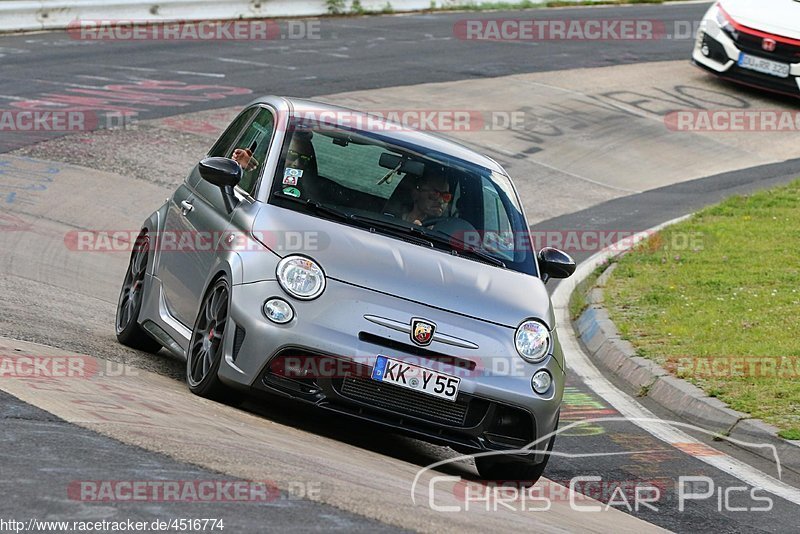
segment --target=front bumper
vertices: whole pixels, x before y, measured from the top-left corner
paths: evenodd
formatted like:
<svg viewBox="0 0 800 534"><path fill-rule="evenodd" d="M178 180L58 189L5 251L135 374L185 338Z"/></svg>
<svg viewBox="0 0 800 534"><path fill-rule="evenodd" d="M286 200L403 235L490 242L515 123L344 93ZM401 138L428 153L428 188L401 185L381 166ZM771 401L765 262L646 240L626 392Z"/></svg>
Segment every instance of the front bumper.
<svg viewBox="0 0 800 534"><path fill-rule="evenodd" d="M755 38L746 33L738 32L735 38L717 25L714 21L706 19L701 24L695 42L692 58L694 64L721 78L738 83L792 96L800 96L800 55L796 55L794 50L779 49L774 53L766 52L757 46ZM790 64L790 77L782 78L742 68L737 63L742 53Z"/></svg>
<svg viewBox="0 0 800 534"><path fill-rule="evenodd" d="M424 439L471 451L517 449L555 431L565 378L562 353L555 334L551 355L539 364L528 364L517 355L513 343L514 329L463 316L329 279L326 292L310 303L288 298L275 280L235 286L232 290L231 316L223 359L218 376L229 384L284 395L322 408L395 428ZM453 402L371 380L369 376L377 355L384 355L461 378L458 399ZM407 334L369 320L365 316L380 317L400 322L409 322L412 317L423 317L437 324L437 332L477 345L478 349L461 347L437 341L424 348L412 344ZM267 320L262 313L263 302L272 297L285 298L294 308L296 317L286 325L277 325ZM301 376L294 374L288 376L280 371L286 356L331 364L308 366L316 372ZM552 387L543 395L534 394L530 379L539 369L547 369L553 378ZM532 448L540 454L547 448L546 440Z"/></svg>

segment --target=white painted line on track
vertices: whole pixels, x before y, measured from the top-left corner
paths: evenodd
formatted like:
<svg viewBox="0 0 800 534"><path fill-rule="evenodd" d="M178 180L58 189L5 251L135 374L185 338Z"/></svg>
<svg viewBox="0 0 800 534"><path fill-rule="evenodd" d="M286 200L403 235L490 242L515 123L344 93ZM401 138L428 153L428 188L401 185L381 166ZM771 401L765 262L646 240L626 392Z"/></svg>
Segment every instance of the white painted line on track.
<svg viewBox="0 0 800 534"><path fill-rule="evenodd" d="M652 412L612 384L589 359L581 348L572 328L569 312L569 300L574 288L603 262L625 249L620 241L605 251L598 252L580 265L573 277L562 282L552 296L562 347L567 360L568 368L581 378L588 387L634 424L658 439L684 452L691 447L709 447L690 435L657 418ZM791 486L719 450L716 455L691 455L695 458L747 484L761 489L800 506L800 489ZM690 217L686 216L667 222L638 234L629 242L636 243L653 233Z"/></svg>
<svg viewBox="0 0 800 534"><path fill-rule="evenodd" d="M598 101L590 95L581 91L546 83L529 80L520 80L524 84L553 90L578 97L587 102L595 103ZM644 112L632 107L626 107L613 102L603 101L603 105L607 105L624 113L628 113L643 118L658 121L663 121L663 117L657 116L653 114Z"/></svg>
<svg viewBox="0 0 800 534"><path fill-rule="evenodd" d="M543 167L549 170L557 172L600 187L620 192L631 194L637 194L643 191L619 187L591 179L571 172L545 163L541 161L533 160L530 162L534 165ZM488 144L484 147L511 157L517 156L517 152L512 152L502 147L495 145Z"/></svg>
<svg viewBox="0 0 800 534"><path fill-rule="evenodd" d="M96 85L89 85L79 84L67 82L56 82L44 79L31 79L30 81L38 83L53 85L64 87L70 87L74 88L96 90L100 88Z"/></svg>
<svg viewBox="0 0 800 534"><path fill-rule="evenodd" d="M227 74L221 73L210 73L190 71L176 70L178 71L168 71L168 72L182 75L186 75L206 77L221 78L225 78Z"/></svg>
<svg viewBox="0 0 800 534"><path fill-rule="evenodd" d="M29 98L25 98L16 96L6 95L0 95L0 99L10 100L15 101L26 101L30 100Z"/></svg>
<svg viewBox="0 0 800 534"><path fill-rule="evenodd" d="M110 78L101 76L83 75L76 75L76 78L101 81L107 82L120 83L128 80L123 80Z"/></svg>
<svg viewBox="0 0 800 534"><path fill-rule="evenodd" d="M232 58L226 58L218 57L217 60L224 62L242 64L258 66L272 68L284 69L293 71L298 69L298 67L294 66L279 65L252 61L248 60L244 60Z"/></svg>
<svg viewBox="0 0 800 534"><path fill-rule="evenodd" d="M120 66L117 65L113 66L109 66L106 68L110 68L122 70L128 70L144 72L152 72L176 74L197 76L219 78L225 78L227 74L221 73L213 73L189 71L177 70L165 70L152 68Z"/></svg>

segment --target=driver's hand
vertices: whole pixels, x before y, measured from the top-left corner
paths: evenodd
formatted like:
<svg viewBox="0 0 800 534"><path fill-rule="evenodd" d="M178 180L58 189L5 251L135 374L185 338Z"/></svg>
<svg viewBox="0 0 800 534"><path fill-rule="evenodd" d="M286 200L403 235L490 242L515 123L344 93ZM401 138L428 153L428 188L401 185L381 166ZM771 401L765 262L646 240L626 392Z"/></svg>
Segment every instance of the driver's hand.
<svg viewBox="0 0 800 534"><path fill-rule="evenodd" d="M233 152L232 159L236 161L242 168L248 171L254 170L258 165L257 160L253 157L252 153L249 148L247 149L237 149Z"/></svg>

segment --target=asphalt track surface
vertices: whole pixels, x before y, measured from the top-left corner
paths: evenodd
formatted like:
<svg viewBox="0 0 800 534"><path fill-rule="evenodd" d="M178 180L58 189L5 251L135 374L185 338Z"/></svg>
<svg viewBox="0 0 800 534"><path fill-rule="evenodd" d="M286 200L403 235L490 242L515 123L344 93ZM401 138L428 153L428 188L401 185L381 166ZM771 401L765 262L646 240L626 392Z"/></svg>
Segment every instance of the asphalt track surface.
<svg viewBox="0 0 800 534"><path fill-rule="evenodd" d="M223 85L250 89L253 93L225 96L223 105L241 105L249 101L253 94L277 94L304 97L403 85L496 77L514 74L686 58L692 38L635 41L607 41L588 50L585 42L554 41L481 43L454 38L454 25L462 19L538 17L581 20L596 17L591 10L561 10L500 13L455 13L321 19L318 26L304 30L315 38L290 40L288 23L282 23L281 39L264 42L237 41L204 43L164 41L97 41L76 39L73 34L50 32L0 37L0 58L3 74L0 84L0 109L16 109L20 102L35 99L67 102L64 97L106 98L108 102L91 106L101 112L130 107L140 120L222 106L220 100L126 103L116 100L103 86L151 79L197 85ZM699 20L707 5L675 5L656 8L636 6L600 10L602 18L649 19L664 21L664 27L681 38L683 23ZM0 152L36 141L28 133L20 136L4 134L0 144ZM38 109L53 109L47 104Z"/></svg>
<svg viewBox="0 0 800 534"><path fill-rule="evenodd" d="M0 37L3 71L0 95L10 103L68 94L95 84L136 83L145 77L195 84L231 84L257 92L309 96L428 82L486 78L511 74L686 59L691 41L642 42L633 47L625 43L606 42L587 53L586 44L554 42L529 46L516 43L496 43L480 47L448 38L461 14L323 20L321 27L323 40L279 44L256 59L252 47L236 43L222 43L211 52L201 45L166 43L82 43L58 33ZM11 497L0 504L0 514L11 517L79 517L151 518L189 516L225 517L239 531L313 529L372 530L380 526L373 521L305 500L281 499L272 506L199 505L98 506L72 502L49 488L65 487L70 481L92 479L213 479L222 476L138 449L65 423L50 415L0 392L0 415L3 419L3 494ZM783 183L800 175L800 160L726 173L616 198L573 213L537 222L533 229L573 229L620 228L642 230L728 196ZM609 481L640 480L672 485L677 474L707 474L721 487L742 485L737 480L712 469L688 455L663 446L660 454L647 457L552 459L545 476L562 483L577 475L599 475ZM675 492L668 492L658 513L643 509L634 515L670 530L733 532L751 530L786 532L797 529L798 508L777 498L770 514L718 511L716 501L694 505L682 514L677 511ZM409 441L367 430L347 421L329 421L311 411L286 407L281 402L266 408L254 404L245 407L269 419L423 466L433 461L425 445L409 446ZM658 442L630 424L616 423L593 435L561 436L556 447L572 453L660 449ZM706 5L604 8L602 17L655 18L670 22L699 19ZM252 93L167 106L137 106L140 120L240 104L252 99ZM613 411L574 378L569 391L575 418L595 410L611 416ZM4 131L0 146L5 151L35 142L30 136L7 136ZM547 13L553 17L593 17L587 10L560 10ZM714 444L770 472L770 466L739 451ZM669 420L670 415L642 400L647 407ZM25 338L56 344L52 338L37 338L29 332ZM209 74L225 74L225 82L216 80ZM158 69L154 73L131 69ZM796 486L796 474L787 475Z"/></svg>

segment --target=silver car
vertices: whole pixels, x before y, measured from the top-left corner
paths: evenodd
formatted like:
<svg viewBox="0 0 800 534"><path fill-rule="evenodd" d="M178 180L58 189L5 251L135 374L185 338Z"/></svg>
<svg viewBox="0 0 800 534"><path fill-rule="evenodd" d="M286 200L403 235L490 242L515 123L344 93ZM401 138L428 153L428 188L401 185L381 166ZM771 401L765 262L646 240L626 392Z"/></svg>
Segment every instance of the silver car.
<svg viewBox="0 0 800 534"><path fill-rule="evenodd" d="M458 144L369 114L309 101L268 96L247 106L168 200L145 221L134 245L118 304L116 331L120 343L154 353L163 347L186 360L187 385L194 394L225 401L243 393L259 391L287 396L330 411L377 423L467 453L516 450L538 440L524 455L487 455L475 459L480 475L488 479L537 480L544 470L554 440L541 438L556 430L565 379L565 361L556 335L553 310L545 285L549 278L566 278L575 271L573 259L554 248L534 252L520 200L506 171L494 161Z"/></svg>

